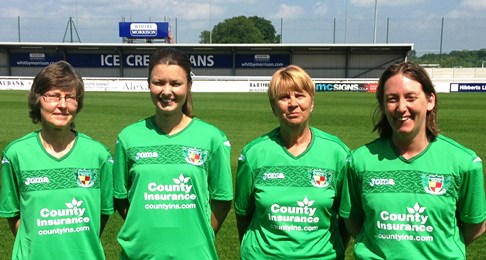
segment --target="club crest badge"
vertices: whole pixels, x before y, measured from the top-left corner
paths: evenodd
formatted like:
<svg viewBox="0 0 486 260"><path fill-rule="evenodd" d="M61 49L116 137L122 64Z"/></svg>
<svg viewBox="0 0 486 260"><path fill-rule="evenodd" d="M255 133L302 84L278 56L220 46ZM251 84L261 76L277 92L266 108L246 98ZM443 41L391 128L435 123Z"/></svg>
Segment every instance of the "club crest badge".
<svg viewBox="0 0 486 260"><path fill-rule="evenodd" d="M331 182L331 175L327 172L324 171L320 169L315 169L311 171L311 182L313 186L320 188L326 188Z"/></svg>
<svg viewBox="0 0 486 260"><path fill-rule="evenodd" d="M439 175L429 175L427 176L423 176L423 186L425 191L430 194L435 195L441 195L447 192L447 186L448 180L443 177L445 176Z"/></svg>
<svg viewBox="0 0 486 260"><path fill-rule="evenodd" d="M85 169L81 169L76 171L76 176L77 182L80 187L88 188L94 185L96 177L96 175L93 171Z"/></svg>
<svg viewBox="0 0 486 260"><path fill-rule="evenodd" d="M185 161L193 165L199 166L204 164L207 158L208 151L202 151L201 149L193 148L183 148L184 153L185 157Z"/></svg>

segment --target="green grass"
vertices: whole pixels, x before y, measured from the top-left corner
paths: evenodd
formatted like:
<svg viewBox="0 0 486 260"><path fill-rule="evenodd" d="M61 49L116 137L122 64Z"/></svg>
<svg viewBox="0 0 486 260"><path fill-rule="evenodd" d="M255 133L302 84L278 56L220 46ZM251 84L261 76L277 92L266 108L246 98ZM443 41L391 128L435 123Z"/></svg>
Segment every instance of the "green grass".
<svg viewBox="0 0 486 260"><path fill-rule="evenodd" d="M247 142L277 126L277 121L271 113L266 94L262 93L194 93L194 105L196 116L213 124L226 132L232 144L231 164L234 174L239 153ZM104 143L113 151L116 136L123 127L154 113L154 108L147 93L123 93L89 92L86 94L85 107L76 120L77 129ZM372 132L371 114L374 106L374 94L360 93L328 92L330 93L317 93L315 106L311 119L311 125L338 136L352 149L353 149L377 137ZM486 135L486 95L474 93L439 94L439 122L443 133L472 149L482 158L486 158L486 146L484 142ZM39 127L31 123L28 114L25 91L0 91L0 150L4 148L7 143ZM234 212L231 210L216 240L219 256L223 259L238 259L239 249ZM110 218L102 239L108 259L117 259L119 251L116 235L122 223L120 217L116 214ZM0 221L0 259L10 259L13 238L5 221ZM467 248L468 259L481 259L486 253L486 235ZM348 247L347 258L352 259L352 248Z"/></svg>

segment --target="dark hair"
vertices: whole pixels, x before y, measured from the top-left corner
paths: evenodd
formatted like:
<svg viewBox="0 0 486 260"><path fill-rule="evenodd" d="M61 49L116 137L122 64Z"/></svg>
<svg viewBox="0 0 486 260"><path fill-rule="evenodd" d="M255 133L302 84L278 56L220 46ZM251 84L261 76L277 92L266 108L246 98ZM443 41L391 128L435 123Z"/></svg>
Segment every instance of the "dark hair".
<svg viewBox="0 0 486 260"><path fill-rule="evenodd" d="M52 89L67 90L73 89L76 91L77 101L77 112L78 114L83 107L84 101L84 84L81 75L77 72L74 69L67 61L59 61L45 67L35 76L28 97L29 115L33 123L37 123L41 121L40 104L40 97ZM71 128L74 128L74 122L71 122Z"/></svg>
<svg viewBox="0 0 486 260"><path fill-rule="evenodd" d="M373 131L378 131L380 137L392 137L392 129L388 121L384 112L385 108L384 99L384 88L386 81L395 75L401 74L421 84L424 94L429 97L433 95L435 96L435 101L434 108L430 111L427 112L426 119L426 131L428 136L432 138L437 136L440 132L438 125L438 98L432 82L425 69L418 65L410 62L401 62L389 66L382 74L379 80L376 95L378 105L375 109L373 119L374 127Z"/></svg>
<svg viewBox="0 0 486 260"><path fill-rule="evenodd" d="M152 71L156 65L162 64L171 65L178 65L186 72L187 78L188 87L192 82L191 71L192 67L189 58L186 54L179 50L174 48L162 48L155 51L152 55L150 59L148 76L147 80L150 88L150 83ZM187 94L186 100L182 107L182 112L189 117L193 117L193 109L191 89L189 87Z"/></svg>

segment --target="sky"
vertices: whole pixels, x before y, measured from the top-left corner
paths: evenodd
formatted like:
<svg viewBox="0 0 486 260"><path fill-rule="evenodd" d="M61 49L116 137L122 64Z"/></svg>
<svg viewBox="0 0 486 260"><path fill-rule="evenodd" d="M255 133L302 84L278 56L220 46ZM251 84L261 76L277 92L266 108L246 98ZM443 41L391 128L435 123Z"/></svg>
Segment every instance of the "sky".
<svg viewBox="0 0 486 260"><path fill-rule="evenodd" d="M413 43L417 54L430 53L445 53L455 50L474 50L486 48L486 0L409 0L405 1L375 0L280 0L157 0L153 1L141 0L18 0L2 0L0 42L67 42L71 41L87 43L120 43L121 39L118 34L118 21L143 22L168 22L177 43L194 44L199 42L201 31L208 30L217 24L235 16L259 16L272 22L278 34L282 34L282 43L291 44L332 44ZM73 22L69 23L70 16Z"/></svg>

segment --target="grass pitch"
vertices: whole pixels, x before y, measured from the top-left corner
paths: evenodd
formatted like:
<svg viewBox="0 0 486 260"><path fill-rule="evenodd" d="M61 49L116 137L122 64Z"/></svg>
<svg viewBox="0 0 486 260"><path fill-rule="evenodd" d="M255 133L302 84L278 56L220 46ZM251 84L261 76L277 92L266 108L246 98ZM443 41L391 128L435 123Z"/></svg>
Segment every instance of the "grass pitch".
<svg viewBox="0 0 486 260"><path fill-rule="evenodd" d="M271 112L266 93L194 93L194 106L196 116L213 124L225 131L232 144L231 161L234 175L238 156L244 145L256 137L269 131L279 124ZM85 106L76 119L76 128L105 144L113 151L117 134L125 126L153 114L154 108L148 93L86 92ZM376 138L376 134L371 132L372 126L371 117L375 102L374 95L369 93L322 92L316 94L314 111L311 117L311 125L325 131L338 136L352 149ZM474 93L440 93L439 98L439 125L443 134L456 140L474 151L484 160L486 156L486 146L483 141L486 137L486 94ZM0 149L4 149L7 143L40 127L31 123L28 117L26 91L0 91ZM231 210L218 235L216 241L219 255L222 260L239 258L239 249L234 212ZM102 237L102 241L105 248L107 259L118 259L119 249L116 239L116 235L122 223L120 218L116 213L110 219ZM0 220L0 259L10 259L13 242L13 238L5 220ZM486 255L486 235L467 248L468 259L480 259ZM352 245L347 250L347 259L352 259Z"/></svg>

